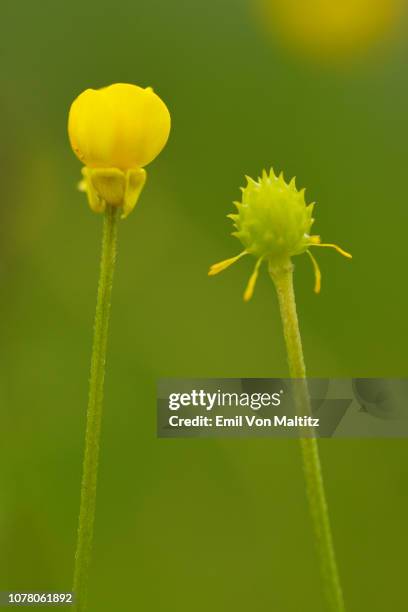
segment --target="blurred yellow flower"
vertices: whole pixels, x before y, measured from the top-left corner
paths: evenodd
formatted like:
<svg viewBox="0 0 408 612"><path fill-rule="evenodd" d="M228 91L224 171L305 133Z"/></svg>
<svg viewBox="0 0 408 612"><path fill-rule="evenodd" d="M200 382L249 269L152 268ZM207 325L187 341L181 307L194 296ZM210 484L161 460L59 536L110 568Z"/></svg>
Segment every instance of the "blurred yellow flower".
<svg viewBox="0 0 408 612"><path fill-rule="evenodd" d="M119 83L97 90L87 89L74 100L69 111L68 132L71 145L74 152L84 165L81 189L87 193L90 206L96 212L102 212L107 204L123 207L123 216L127 216L135 206L146 179L146 174L143 168L153 160L163 149L169 137L171 123L170 114L165 104L152 88L143 88L130 84Z"/></svg>
<svg viewBox="0 0 408 612"><path fill-rule="evenodd" d="M404 0L256 0L261 4L263 21L278 34L289 47L319 60L340 62L359 56L384 39L393 31L403 13L405 6Z"/></svg>

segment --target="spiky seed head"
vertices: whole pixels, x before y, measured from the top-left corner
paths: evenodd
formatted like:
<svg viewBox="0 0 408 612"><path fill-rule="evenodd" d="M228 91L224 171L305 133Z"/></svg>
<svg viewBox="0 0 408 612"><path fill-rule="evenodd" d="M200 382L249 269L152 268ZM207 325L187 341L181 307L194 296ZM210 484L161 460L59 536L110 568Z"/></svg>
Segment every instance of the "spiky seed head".
<svg viewBox="0 0 408 612"><path fill-rule="evenodd" d="M297 190L294 178L290 183L286 182L282 172L278 177L271 168L270 174L263 170L262 176L256 181L247 176L247 185L242 191L242 202L236 202L237 213L228 216L233 220L235 230L232 234L241 241L248 253L267 259L289 257L305 252L310 245L310 238L309 234L314 220L312 216L314 204L307 205L305 199L305 190Z"/></svg>
<svg viewBox="0 0 408 612"><path fill-rule="evenodd" d="M309 247L328 247L334 249L347 258L352 256L335 244L321 242L320 236L309 234L314 220L312 216L314 203L307 205L305 199L305 189L298 191L294 178L287 184L282 173L277 177L272 168L269 174L264 170L261 177L256 181L247 176L247 186L242 189L242 202L234 202L237 212L227 215L232 219L235 229L233 233L244 245L244 250L235 256L212 265L207 273L211 276L218 274L246 255L251 254L255 256L257 261L244 293L244 300L248 301L252 297L260 268L263 262L267 262L270 271L288 264L292 256L307 252L312 262L315 274L315 292L319 293L321 284L321 273L317 262Z"/></svg>

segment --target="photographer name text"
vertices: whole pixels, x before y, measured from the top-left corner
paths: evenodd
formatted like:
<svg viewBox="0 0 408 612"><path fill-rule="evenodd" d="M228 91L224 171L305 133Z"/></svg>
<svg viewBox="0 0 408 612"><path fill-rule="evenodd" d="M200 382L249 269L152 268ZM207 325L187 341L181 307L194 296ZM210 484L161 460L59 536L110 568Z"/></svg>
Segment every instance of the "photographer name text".
<svg viewBox="0 0 408 612"><path fill-rule="evenodd" d="M274 415L272 418L243 415L237 415L233 417L227 417L220 415L213 417L198 415L192 418L180 417L177 415L172 415L169 419L169 426L179 428L209 428L214 427L223 428L239 428L248 427L252 428L287 427L296 427L319 428L319 418L315 418L308 416L299 416L291 417Z"/></svg>

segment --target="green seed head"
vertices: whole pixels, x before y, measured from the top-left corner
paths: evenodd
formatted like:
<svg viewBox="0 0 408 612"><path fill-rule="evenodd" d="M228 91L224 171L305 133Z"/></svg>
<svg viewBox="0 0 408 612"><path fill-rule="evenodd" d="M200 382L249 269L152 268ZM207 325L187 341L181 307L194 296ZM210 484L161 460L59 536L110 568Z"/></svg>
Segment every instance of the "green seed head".
<svg viewBox="0 0 408 612"><path fill-rule="evenodd" d="M233 233L244 245L246 252L265 259L275 259L292 256L305 252L310 245L310 238L309 233L314 220L312 216L314 204L307 205L305 201L305 189L298 191L294 179L290 183L286 183L283 174L276 176L272 168L268 176L265 170L257 182L247 176L248 185L242 189L242 202L235 202L238 212L234 214L228 215L233 221L236 229Z"/></svg>
<svg viewBox="0 0 408 612"><path fill-rule="evenodd" d="M235 229L233 233L244 246L244 250L235 256L214 264L210 267L208 275L215 276L248 254L254 255L257 261L244 293L244 300L248 301L252 297L260 268L263 262L268 263L270 271L289 264L292 256L307 252L312 262L315 274L315 292L319 293L321 284L321 274L317 261L310 251L310 247L331 247L347 258L352 256L334 243L322 243L319 235L309 235L314 220L312 216L314 203L307 205L305 199L305 189L298 191L293 178L290 183L286 183L282 173L278 178L272 168L269 174L264 170L257 182L247 176L247 186L242 189L242 202L235 202L238 212L227 216L233 220Z"/></svg>

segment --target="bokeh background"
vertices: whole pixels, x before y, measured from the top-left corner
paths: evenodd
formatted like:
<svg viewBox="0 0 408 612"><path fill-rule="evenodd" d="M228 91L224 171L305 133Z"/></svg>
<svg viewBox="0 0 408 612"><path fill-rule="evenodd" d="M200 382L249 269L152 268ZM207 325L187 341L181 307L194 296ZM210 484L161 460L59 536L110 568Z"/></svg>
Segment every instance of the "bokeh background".
<svg viewBox="0 0 408 612"><path fill-rule="evenodd" d="M400 3L388 1L396 12L384 11L384 1L343 3L349 9L334 14L322 0L308 0L314 10L305 17L296 3L237 0L50 1L3 1L1 18L0 267L1 288L0 393L1 445L0 588L6 590L70 590L76 532L90 352L102 219L89 211L83 195L75 190L81 167L69 148L66 133L67 112L72 99L84 89L121 81L153 86L171 108L174 128L167 148L148 170L148 183L136 210L121 227L111 326L90 608L93 612L142 610L164 612L240 610L321 611L325 609L304 490L298 446L294 440L157 440L155 430L155 387L158 377L285 376L287 369L275 294L264 270L252 302L246 306L240 299L253 262L243 261L213 280L206 276L209 264L239 252L227 216L247 173L254 176L272 165L308 188L308 198L317 202L315 230L326 240L339 243L354 254L352 263L329 251L317 252L324 276L321 296L313 295L313 274L307 256L296 259L296 289L309 374L313 376L404 376L407 372L407 174L408 100L406 19ZM323 441L320 447L348 611L406 611L406 569L408 493L408 443L403 440Z"/></svg>

